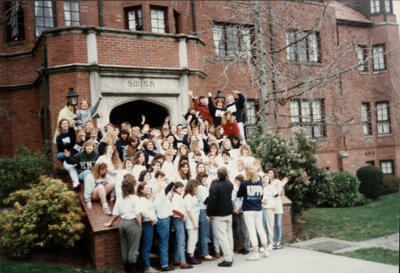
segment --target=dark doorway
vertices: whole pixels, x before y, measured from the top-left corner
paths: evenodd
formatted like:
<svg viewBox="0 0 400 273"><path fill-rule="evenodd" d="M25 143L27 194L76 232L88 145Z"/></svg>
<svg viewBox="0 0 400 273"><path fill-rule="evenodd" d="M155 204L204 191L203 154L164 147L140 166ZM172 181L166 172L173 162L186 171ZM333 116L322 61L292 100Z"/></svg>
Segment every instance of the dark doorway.
<svg viewBox="0 0 400 273"><path fill-rule="evenodd" d="M130 122L132 126L139 126L141 122L141 115L145 115L146 119L146 123L150 124L150 126L154 128L163 126L164 121L165 117L169 115L167 109L159 105L149 102L141 100L131 102L118 106L111 111L110 116L110 122L116 125L120 125L122 122L126 121Z"/></svg>

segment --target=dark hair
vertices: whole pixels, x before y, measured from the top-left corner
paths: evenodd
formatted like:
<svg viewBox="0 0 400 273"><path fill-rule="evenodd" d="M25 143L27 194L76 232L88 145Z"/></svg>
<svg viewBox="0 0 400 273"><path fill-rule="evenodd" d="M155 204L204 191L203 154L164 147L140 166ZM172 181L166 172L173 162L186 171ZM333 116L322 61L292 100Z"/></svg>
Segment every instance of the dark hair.
<svg viewBox="0 0 400 273"><path fill-rule="evenodd" d="M222 156L225 155L229 156L230 158L230 153L228 151L224 151L223 153L222 151Z"/></svg>
<svg viewBox="0 0 400 273"><path fill-rule="evenodd" d="M174 185L173 190L175 191L177 188L184 187L183 183L179 182L175 182Z"/></svg>
<svg viewBox="0 0 400 273"><path fill-rule="evenodd" d="M126 179L126 180L124 179L121 185L122 193L122 197L125 198L130 195L135 193L135 189L134 184L130 181Z"/></svg>
<svg viewBox="0 0 400 273"><path fill-rule="evenodd" d="M225 167L220 167L222 168L219 168L217 172L217 176L219 181L227 181L227 175L228 177L227 170Z"/></svg>
<svg viewBox="0 0 400 273"><path fill-rule="evenodd" d="M142 182L144 183L140 183L137 189L137 195L140 197L146 197L144 193L142 193L142 191L145 187L147 184L146 182Z"/></svg>
<svg viewBox="0 0 400 273"><path fill-rule="evenodd" d="M196 180L189 180L186 185L184 193L184 197L185 196L188 194L192 195L192 197L195 193L195 189L197 188L198 184Z"/></svg>
<svg viewBox="0 0 400 273"><path fill-rule="evenodd" d="M198 183L201 183L202 179L209 176L208 175L208 174L204 172L201 172L197 174L196 179Z"/></svg>
<svg viewBox="0 0 400 273"><path fill-rule="evenodd" d="M154 177L157 178L160 176L165 177L165 173L162 171L158 171L156 172Z"/></svg>
<svg viewBox="0 0 400 273"><path fill-rule="evenodd" d="M235 180L239 180L240 182L240 183L244 181L244 176L240 174L241 175L237 175L235 178Z"/></svg>
<svg viewBox="0 0 400 273"><path fill-rule="evenodd" d="M179 166L178 171L180 178L187 180L189 180L191 178L191 174L190 167L188 162L180 162ZM188 166L188 170L186 175L185 176L181 170L186 164ZM183 177L184 176L186 177Z"/></svg>
<svg viewBox="0 0 400 273"><path fill-rule="evenodd" d="M154 155L153 160L152 162L157 161L161 159L162 159L164 163L165 159L165 156L162 154L158 153Z"/></svg>
<svg viewBox="0 0 400 273"><path fill-rule="evenodd" d="M152 173L154 170L154 166L157 164L161 165L160 166L160 170L162 166L162 164L158 161L154 160L154 157L153 160L148 170L148 172Z"/></svg>
<svg viewBox="0 0 400 273"><path fill-rule="evenodd" d="M146 171L148 170L144 170L140 172L139 176L138 181L142 183L144 180L145 175L150 172Z"/></svg>
<svg viewBox="0 0 400 273"><path fill-rule="evenodd" d="M268 174L269 171L272 171L274 174L274 179L278 179L278 175L275 168L269 168L266 170L266 174Z"/></svg>
<svg viewBox="0 0 400 273"><path fill-rule="evenodd" d="M127 136L127 141L129 139L130 135L130 134L127 130L123 129L121 131L120 129L119 135L119 139L123 139L121 137L122 134L126 134Z"/></svg>
<svg viewBox="0 0 400 273"><path fill-rule="evenodd" d="M139 158L142 153L145 159L142 164L143 166L146 165L146 160L145 153L143 151L139 151L135 153L133 164L136 165L139 163Z"/></svg>
<svg viewBox="0 0 400 273"><path fill-rule="evenodd" d="M130 182L131 182L135 187L137 183L135 177L131 174L127 173L129 174L125 174L123 177L124 180L126 180Z"/></svg>

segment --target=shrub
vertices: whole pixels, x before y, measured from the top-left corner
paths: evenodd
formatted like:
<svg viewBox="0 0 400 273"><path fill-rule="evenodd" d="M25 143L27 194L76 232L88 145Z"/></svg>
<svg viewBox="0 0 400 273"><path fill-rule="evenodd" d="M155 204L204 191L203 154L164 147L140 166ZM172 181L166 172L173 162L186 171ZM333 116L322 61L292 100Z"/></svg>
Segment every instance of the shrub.
<svg viewBox="0 0 400 273"><path fill-rule="evenodd" d="M332 190L330 191L330 195L325 195L326 201L326 206L331 207L352 207L360 203L359 192L358 190L360 182L356 179L358 178L347 172L332 172L330 175L330 179L332 180L331 184Z"/></svg>
<svg viewBox="0 0 400 273"><path fill-rule="evenodd" d="M384 176L381 170L378 168L374 166L365 166L358 169L356 174L357 176L360 181L360 188L359 186L360 193L364 194L367 198L376 199L382 194L383 186L383 180Z"/></svg>
<svg viewBox="0 0 400 273"><path fill-rule="evenodd" d="M383 190L383 194L387 194L397 192L399 191L400 178L393 175L384 175L383 185L384 184Z"/></svg>
<svg viewBox="0 0 400 273"><path fill-rule="evenodd" d="M37 153L33 153L26 148L21 146L17 148L18 154L16 157L10 158L4 158L0 159L0 199L3 199L9 195L13 191L21 189L27 189L32 184L37 184L39 180L39 176L45 174L50 174L52 166L52 163L48 156L48 145L44 145L44 149L43 152Z"/></svg>
<svg viewBox="0 0 400 273"><path fill-rule="evenodd" d="M306 137L304 131L300 130L294 133L293 139L288 138L278 135L264 134L259 131L249 142L255 157L261 160L264 169L271 167L277 169L279 177L288 177L289 181L285 188L285 193L292 201L292 211L295 213L301 213L303 209L316 205L320 205L325 202L324 197L325 192L330 190L328 175L325 170L317 166L316 161L315 152L319 146L317 142Z"/></svg>
<svg viewBox="0 0 400 273"><path fill-rule="evenodd" d="M2 243L7 255L11 257L22 257L28 254L36 247L59 247L64 248L73 247L76 241L80 239L84 229L84 225L80 222L83 214L75 192L68 190L66 185L60 180L47 177L41 175L39 184L33 185L27 190L20 190L13 193L4 201L7 205L12 205L13 209L4 210L0 215L0 225L2 232Z"/></svg>

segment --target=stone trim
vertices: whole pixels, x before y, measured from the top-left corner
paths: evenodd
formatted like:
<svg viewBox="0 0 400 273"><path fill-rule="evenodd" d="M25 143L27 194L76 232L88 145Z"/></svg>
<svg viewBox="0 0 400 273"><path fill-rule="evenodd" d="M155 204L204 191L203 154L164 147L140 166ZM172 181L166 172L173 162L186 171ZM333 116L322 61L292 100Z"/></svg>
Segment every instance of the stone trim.
<svg viewBox="0 0 400 273"><path fill-rule="evenodd" d="M39 75L33 83L28 83L13 85L0 85L0 92L11 91L16 91L25 89L29 89L36 88L40 85L41 81L41 77Z"/></svg>

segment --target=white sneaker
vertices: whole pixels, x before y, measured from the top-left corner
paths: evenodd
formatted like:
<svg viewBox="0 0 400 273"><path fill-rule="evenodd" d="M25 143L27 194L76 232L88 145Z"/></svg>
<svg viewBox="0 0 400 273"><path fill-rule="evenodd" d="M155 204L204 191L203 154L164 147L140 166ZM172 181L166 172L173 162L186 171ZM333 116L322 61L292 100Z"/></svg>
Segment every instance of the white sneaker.
<svg viewBox="0 0 400 273"><path fill-rule="evenodd" d="M107 215L112 215L110 210L106 202L105 204L104 202L103 207L103 212Z"/></svg>
<svg viewBox="0 0 400 273"><path fill-rule="evenodd" d="M246 259L250 261L259 260L260 258L260 257L259 253L253 253L252 255L247 258Z"/></svg>
<svg viewBox="0 0 400 273"><path fill-rule="evenodd" d="M260 253L263 253L264 252L264 248L262 247L260 247L259 250Z"/></svg>
<svg viewBox="0 0 400 273"><path fill-rule="evenodd" d="M269 250L273 250L273 245L271 244L269 244L267 249Z"/></svg>
<svg viewBox="0 0 400 273"><path fill-rule="evenodd" d="M263 253L264 257L268 257L270 254L268 249L266 249Z"/></svg>

